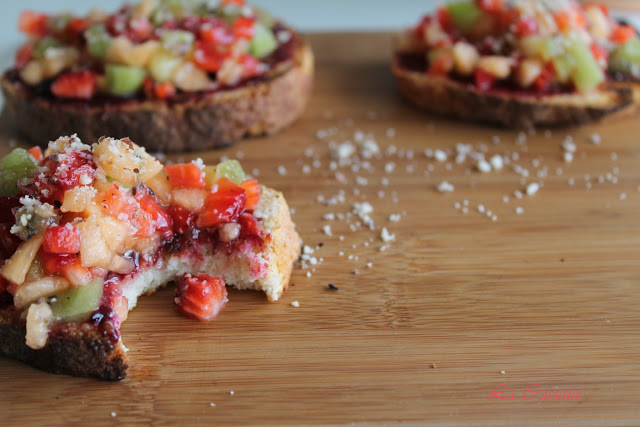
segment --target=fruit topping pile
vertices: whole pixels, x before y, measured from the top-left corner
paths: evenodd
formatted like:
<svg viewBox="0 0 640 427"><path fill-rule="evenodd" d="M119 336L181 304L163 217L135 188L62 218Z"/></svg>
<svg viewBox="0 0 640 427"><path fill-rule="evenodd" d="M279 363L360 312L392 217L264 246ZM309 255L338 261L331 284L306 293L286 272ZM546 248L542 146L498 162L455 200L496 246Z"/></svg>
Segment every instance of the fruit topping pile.
<svg viewBox="0 0 640 427"><path fill-rule="evenodd" d="M420 23L410 31L411 44L426 52L426 72L433 76L447 76L459 80L470 82L483 91L499 88L512 88L539 93L589 92L599 87L608 78L640 78L640 40L634 28L612 19L607 5L593 2L581 5L575 0L540 1L534 0L455 0L439 8L436 13L423 17Z"/></svg>
<svg viewBox="0 0 640 427"><path fill-rule="evenodd" d="M72 135L52 142L44 153L37 147L28 151L18 147L0 161L0 201L2 205L0 216L0 295L9 296L17 315L27 314L28 340L35 349L45 345L47 326L55 322L100 321L107 319L113 324L125 320L130 306L120 287L120 280L152 265L168 251L173 253L191 245L192 240L202 239L233 252L234 242L248 241L252 244L261 244L265 238L252 213L260 199L261 189L256 179L248 179L238 161L228 160L215 166L206 166L200 161L164 166L129 139L102 138L98 143L88 146ZM188 276L180 280L176 302L180 312L201 320L212 319L227 301L223 280L205 275Z"/></svg>
<svg viewBox="0 0 640 427"><path fill-rule="evenodd" d="M112 15L94 8L87 16L79 17L68 14L49 15L25 10L19 18L19 29L29 37L29 41L20 48L16 55L15 67L22 81L29 85L47 90L52 96L63 99L90 99L97 95L117 97L143 96L162 99L170 98L179 92L209 91L221 87L230 87L268 72L274 65L273 53L283 44L291 40L291 34L265 12L248 5L242 0L222 0L216 5L204 0L144 0L137 4L126 4Z"/></svg>

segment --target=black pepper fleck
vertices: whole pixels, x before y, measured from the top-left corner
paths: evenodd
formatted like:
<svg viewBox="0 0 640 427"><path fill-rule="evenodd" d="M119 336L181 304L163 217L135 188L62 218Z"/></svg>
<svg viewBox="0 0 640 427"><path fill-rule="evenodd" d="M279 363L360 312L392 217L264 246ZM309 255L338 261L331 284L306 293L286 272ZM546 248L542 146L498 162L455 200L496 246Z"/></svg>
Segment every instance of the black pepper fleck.
<svg viewBox="0 0 640 427"><path fill-rule="evenodd" d="M329 289L335 291L339 290L339 288L335 286L336 285L330 283L328 286Z"/></svg>

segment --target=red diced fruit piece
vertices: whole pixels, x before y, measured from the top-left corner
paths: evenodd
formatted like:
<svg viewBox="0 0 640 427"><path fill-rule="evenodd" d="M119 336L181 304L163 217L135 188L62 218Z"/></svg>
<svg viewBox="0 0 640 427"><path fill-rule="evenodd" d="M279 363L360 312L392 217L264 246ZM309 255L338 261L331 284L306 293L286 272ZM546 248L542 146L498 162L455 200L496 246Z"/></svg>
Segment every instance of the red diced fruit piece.
<svg viewBox="0 0 640 427"><path fill-rule="evenodd" d="M129 26L132 32L135 36L136 41L143 41L148 39L151 35L154 29L153 25L151 23L148 18L144 17L137 17L139 18L133 19L129 22Z"/></svg>
<svg viewBox="0 0 640 427"><path fill-rule="evenodd" d="M37 37L42 37L48 34L48 23L49 19L47 15L33 11L25 10L19 15L18 26L19 30L25 34Z"/></svg>
<svg viewBox="0 0 640 427"><path fill-rule="evenodd" d="M257 75L259 71L259 66L260 62L256 58L248 54L244 54L240 57L239 61L243 68L243 77L248 78Z"/></svg>
<svg viewBox="0 0 640 427"><path fill-rule="evenodd" d="M260 237L262 233L261 229L258 227L256 219L249 213L243 213L238 217L237 221L240 225L241 229L240 233L243 238L254 237Z"/></svg>
<svg viewBox="0 0 640 427"><path fill-rule="evenodd" d="M234 37L224 20L212 18L203 18L204 22L200 26L200 21L196 22L194 27L199 28L198 32L201 40L207 44L214 46L225 45L232 44Z"/></svg>
<svg viewBox="0 0 640 427"><path fill-rule="evenodd" d="M223 6L230 5L243 6L246 4L244 0L221 0L219 4L220 7L225 7Z"/></svg>
<svg viewBox="0 0 640 427"><path fill-rule="evenodd" d="M76 227L68 226L52 226L46 230L43 243L43 249L47 252L57 254L74 254L79 252L80 248L80 238L79 233Z"/></svg>
<svg viewBox="0 0 640 427"><path fill-rule="evenodd" d="M177 293L174 301L179 312L186 317L204 321L212 320L225 305L228 300L227 293L224 282L221 278L210 276L206 274L199 274L195 276L190 274L185 274L178 280Z"/></svg>
<svg viewBox="0 0 640 427"><path fill-rule="evenodd" d="M517 25L516 30L516 34L520 37L524 37L536 34L538 33L538 23L536 19L528 16L524 16L519 19Z"/></svg>
<svg viewBox="0 0 640 427"><path fill-rule="evenodd" d="M55 254L47 252L42 248L38 253L39 259L45 273L51 275L58 273L66 266L72 264L77 261L78 257L74 254Z"/></svg>
<svg viewBox="0 0 640 427"><path fill-rule="evenodd" d="M196 224L199 227L210 227L222 223L234 221L244 209L246 204L246 191L242 188L233 183L226 178L221 178L213 187L217 187L217 191L208 195L197 219Z"/></svg>
<svg viewBox="0 0 640 427"><path fill-rule="evenodd" d="M21 47L16 53L15 63L18 70L22 69L33 59L34 47L33 43L27 43Z"/></svg>
<svg viewBox="0 0 640 427"><path fill-rule="evenodd" d="M483 91L487 91L493 88L496 78L484 70L478 68L475 71L475 80L476 86L479 90Z"/></svg>
<svg viewBox="0 0 640 427"><path fill-rule="evenodd" d="M428 68L427 73L432 76L446 76L453 69L454 65L454 58L452 52L448 50L443 50L436 55L430 63Z"/></svg>
<svg viewBox="0 0 640 427"><path fill-rule="evenodd" d="M195 215L186 209L180 206L172 205L167 208L169 214L172 219L173 223L173 231L180 234L184 233L188 230L192 229L195 225L196 219Z"/></svg>
<svg viewBox="0 0 640 427"><path fill-rule="evenodd" d="M217 72L220 68L223 62L228 55L229 54L221 52L214 46L212 47L205 44L201 41L196 41L193 55L193 59L197 66L209 72Z"/></svg>
<svg viewBox="0 0 640 427"><path fill-rule="evenodd" d="M256 179L249 179L242 182L241 186L246 192L246 199L245 210L253 210L258 205L260 198L260 187Z"/></svg>
<svg viewBox="0 0 640 427"><path fill-rule="evenodd" d="M60 272L62 276L66 278L72 286L82 286L88 284L92 280L93 276L90 270L82 265L79 259L77 257L74 261L61 267Z"/></svg>
<svg viewBox="0 0 640 427"><path fill-rule="evenodd" d="M254 37L255 31L255 23L253 19L241 16L232 24L232 26L234 33L237 38L249 40Z"/></svg>
<svg viewBox="0 0 640 427"><path fill-rule="evenodd" d="M168 177L170 184L174 187L204 188L206 185L202 171L198 166L192 163L181 163L183 164L168 165L164 167Z"/></svg>
<svg viewBox="0 0 640 427"><path fill-rule="evenodd" d="M67 31L72 34L75 35L82 33L89 27L89 20L82 18L72 18L69 22L67 26Z"/></svg>
<svg viewBox="0 0 640 427"><path fill-rule="evenodd" d="M173 235L173 221L171 217L155 200L155 199L144 191L138 190L135 197L144 213L146 213L150 221L147 221L145 228L141 227L137 233L148 237L157 231L163 234L163 238L166 240L170 240ZM140 216L141 215L137 215L136 219Z"/></svg>
<svg viewBox="0 0 640 427"><path fill-rule="evenodd" d="M68 72L61 75L57 78L51 86L51 90L54 95L60 98L90 99L94 94L96 90L96 77L94 73L90 71L79 71L75 72Z"/></svg>
<svg viewBox="0 0 640 427"><path fill-rule="evenodd" d="M479 8L486 11L490 13L495 13L500 11L503 7L503 0L476 0L476 3Z"/></svg>
<svg viewBox="0 0 640 427"><path fill-rule="evenodd" d="M571 21L570 17L568 13L563 11L559 11L554 14L554 19L559 30L564 32L565 31L569 30L571 27Z"/></svg>
<svg viewBox="0 0 640 427"><path fill-rule="evenodd" d="M175 95L176 89L174 85L170 82L162 82L164 83L157 84L154 89L154 92L157 98L162 99L166 99Z"/></svg>
<svg viewBox="0 0 640 427"><path fill-rule="evenodd" d="M609 55L605 47L599 44L594 42L590 47L592 54L596 60L602 67L606 69L607 67Z"/></svg>
<svg viewBox="0 0 640 427"><path fill-rule="evenodd" d="M556 74L555 69L553 63L549 62L542 71L538 78L534 81L534 86L537 92L545 92L549 90L554 79Z"/></svg>
<svg viewBox="0 0 640 427"><path fill-rule="evenodd" d="M39 162L43 159L43 155L42 150L39 146L35 146L26 151L28 151L29 155L30 153L38 163Z"/></svg>
<svg viewBox="0 0 640 427"><path fill-rule="evenodd" d="M437 12L437 19L440 26L444 31L450 34L454 31L455 27L453 21L449 12L446 7L440 7Z"/></svg>
<svg viewBox="0 0 640 427"><path fill-rule="evenodd" d="M633 27L626 25L618 25L612 32L610 37L611 41L619 44L623 44L625 43L636 35L636 31Z"/></svg>

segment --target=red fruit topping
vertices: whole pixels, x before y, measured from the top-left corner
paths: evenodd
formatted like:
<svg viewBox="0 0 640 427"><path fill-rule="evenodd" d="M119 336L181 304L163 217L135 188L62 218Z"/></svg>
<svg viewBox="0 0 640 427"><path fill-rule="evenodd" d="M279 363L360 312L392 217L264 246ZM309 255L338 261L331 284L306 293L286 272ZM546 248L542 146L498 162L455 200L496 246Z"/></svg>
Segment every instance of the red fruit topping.
<svg viewBox="0 0 640 427"><path fill-rule="evenodd" d="M610 36L611 41L619 44L623 44L625 43L636 35L636 31L632 26L626 25L619 25L615 28L614 28Z"/></svg>
<svg viewBox="0 0 640 427"><path fill-rule="evenodd" d="M175 95L176 89L174 85L170 82L164 82L156 85L154 89L154 93L158 99L166 99Z"/></svg>
<svg viewBox="0 0 640 427"><path fill-rule="evenodd" d="M536 34L538 33L538 22L534 17L524 16L519 19L517 23L516 30L516 35L519 37L524 37Z"/></svg>
<svg viewBox="0 0 640 427"><path fill-rule="evenodd" d="M176 205L172 205L167 208L167 210L173 221L173 228L174 232L182 234L191 229L195 226L196 220L196 216L192 213L186 209L180 206Z"/></svg>
<svg viewBox="0 0 640 427"><path fill-rule="evenodd" d="M241 229L240 233L243 238L255 237L260 238L262 232L260 228L258 227L256 219L251 214L247 213L242 213L236 221L241 225Z"/></svg>
<svg viewBox="0 0 640 427"><path fill-rule="evenodd" d="M193 55L193 60L198 67L210 72L217 72L220 68L223 62L229 54L228 52L220 52L216 46L212 46L200 41L195 41L195 49Z"/></svg>
<svg viewBox="0 0 640 427"><path fill-rule="evenodd" d="M77 255L73 254L56 254L48 253L42 249L38 251L38 256L44 271L46 274L51 275L55 274L59 272L66 266L72 264L78 260Z"/></svg>
<svg viewBox="0 0 640 427"><path fill-rule="evenodd" d="M183 187L202 188L206 187L206 183L204 179L202 171L199 167L192 163L184 163L180 164L170 165L164 166L168 176L170 184L174 187Z"/></svg>
<svg viewBox="0 0 640 427"><path fill-rule="evenodd" d="M483 91L487 91L493 88L494 84L495 84L496 78L490 74L483 70L478 68L475 71L474 77L476 86L479 90Z"/></svg>
<svg viewBox="0 0 640 427"><path fill-rule="evenodd" d="M239 59L239 63L243 66L243 78L249 78L255 76L259 73L259 68L260 62L256 58L251 55L247 54L243 54Z"/></svg>
<svg viewBox="0 0 640 427"><path fill-rule="evenodd" d="M61 75L57 78L51 86L52 93L58 97L63 98L90 99L94 94L96 90L96 77L94 73L90 71L79 71L75 72L68 72Z"/></svg>
<svg viewBox="0 0 640 427"><path fill-rule="evenodd" d="M68 33L74 36L83 33L89 26L89 20L82 18L72 18L69 22L66 29Z"/></svg>
<svg viewBox="0 0 640 427"><path fill-rule="evenodd" d="M258 205L260 198L260 187L258 181L255 179L250 179L242 182L241 186L246 192L246 199L245 210L253 210Z"/></svg>
<svg viewBox="0 0 640 427"><path fill-rule="evenodd" d="M476 0L476 3L479 8L486 11L490 13L496 13L502 10L503 6L503 0Z"/></svg>
<svg viewBox="0 0 640 427"><path fill-rule="evenodd" d="M195 276L188 274L184 274L178 281L177 292L174 301L179 312L184 316L202 321L207 321L212 320L225 305L228 300L227 293L224 282L221 278L210 276L206 274L199 274Z"/></svg>
<svg viewBox="0 0 640 427"><path fill-rule="evenodd" d="M249 40L252 39L255 33L255 23L254 19L241 16L232 24L233 32L237 38Z"/></svg>
<svg viewBox="0 0 640 427"><path fill-rule="evenodd" d="M440 7L437 11L437 19L440 26L444 31L450 34L455 31L455 26L448 10L446 7Z"/></svg>
<svg viewBox="0 0 640 427"><path fill-rule="evenodd" d="M427 72L430 76L445 76L453 69L454 65L454 60L453 55L449 50L444 50L437 54L433 59L429 65Z"/></svg>
<svg viewBox="0 0 640 427"><path fill-rule="evenodd" d="M133 19L129 22L130 33L134 33L135 37L129 37L137 41L143 41L148 39L152 34L154 30L153 26L147 17L140 17Z"/></svg>
<svg viewBox="0 0 640 427"><path fill-rule="evenodd" d="M26 151L34 157L37 162L39 162L43 159L43 155L42 150L39 146L35 146Z"/></svg>
<svg viewBox="0 0 640 427"><path fill-rule="evenodd" d="M46 230L42 247L47 252L57 254L77 254L80 250L80 238L78 230L76 227L68 226L52 226Z"/></svg>
<svg viewBox="0 0 640 427"><path fill-rule="evenodd" d="M221 223L234 221L244 209L246 204L246 191L242 188L233 183L226 178L222 178L216 183L217 191L208 195L201 210L196 223L197 227L209 227Z"/></svg>
<svg viewBox="0 0 640 427"><path fill-rule="evenodd" d="M164 240L170 240L173 235L173 221L171 217L156 201L156 200L145 191L139 189L136 193L135 199L138 201L141 209L146 215L142 215L151 219L145 223L145 227L140 227L137 235L148 237L152 236L156 231L162 233ZM136 218L137 220L141 215L137 215Z"/></svg>
<svg viewBox="0 0 640 427"><path fill-rule="evenodd" d="M16 53L15 63L18 70L22 69L33 59L34 45L33 43L27 43L21 47Z"/></svg>
<svg viewBox="0 0 640 427"><path fill-rule="evenodd" d="M49 33L48 24L49 19L47 15L33 11L25 10L20 15L18 21L18 27L20 31L28 35L38 37L44 37Z"/></svg>
<svg viewBox="0 0 640 427"><path fill-rule="evenodd" d="M536 80L533 85L537 92L545 92L549 90L556 74L555 69L553 63L549 62L545 67L540 75Z"/></svg>
<svg viewBox="0 0 640 427"><path fill-rule="evenodd" d="M234 39L233 33L229 29L224 21L219 19L203 18L203 23L197 22L193 30L198 32L201 40L205 43L212 46L228 45L232 43Z"/></svg>
<svg viewBox="0 0 640 427"><path fill-rule="evenodd" d="M74 261L61 267L60 272L62 276L66 278L72 286L81 286L85 285L91 281L93 277L91 271L87 268L83 266L77 257Z"/></svg>
<svg viewBox="0 0 640 427"><path fill-rule="evenodd" d="M91 151L72 151L65 153L56 153L44 159L41 165L43 172L35 177L34 182L25 189L27 194L40 193L38 197L41 201L53 204L55 201L62 202L64 191L79 186L92 185L94 179L96 167L92 155Z"/></svg>
<svg viewBox="0 0 640 427"><path fill-rule="evenodd" d="M221 7L228 5L234 5L242 7L243 6L246 4L245 0L221 0L219 4L220 8Z"/></svg>

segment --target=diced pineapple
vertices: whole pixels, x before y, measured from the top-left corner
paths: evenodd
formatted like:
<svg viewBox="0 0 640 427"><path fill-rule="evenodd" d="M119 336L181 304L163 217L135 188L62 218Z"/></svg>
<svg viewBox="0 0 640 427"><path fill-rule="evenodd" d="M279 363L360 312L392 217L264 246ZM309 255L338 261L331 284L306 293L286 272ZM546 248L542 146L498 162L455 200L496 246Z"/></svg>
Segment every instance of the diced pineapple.
<svg viewBox="0 0 640 427"><path fill-rule="evenodd" d="M37 256L36 257L29 268L25 278L25 282L29 282L38 280L42 278L45 274L44 273L43 268Z"/></svg>
<svg viewBox="0 0 640 427"><path fill-rule="evenodd" d="M122 274L128 274L132 272L135 268L135 264L132 259L126 258L119 255L115 255L112 260L108 268L111 271Z"/></svg>
<svg viewBox="0 0 640 427"><path fill-rule="evenodd" d="M53 316L52 309L46 301L41 302L36 304L32 304L29 308L26 321L26 345L35 350L42 349L47 343L49 328L50 323L53 321Z"/></svg>
<svg viewBox="0 0 640 427"><path fill-rule="evenodd" d="M32 60L24 67L20 73L21 79L30 85L36 85L44 80L44 70L40 60Z"/></svg>
<svg viewBox="0 0 640 427"><path fill-rule="evenodd" d="M154 40L150 40L140 44L134 45L126 36L120 36L113 39L106 52L105 60L110 63L119 64L136 67L144 67L149 61L156 51L161 48L160 42Z"/></svg>
<svg viewBox="0 0 640 427"><path fill-rule="evenodd" d="M41 61L43 69L44 78L51 78L56 76L63 71L70 68L79 62L81 55L79 49L72 47L61 47L59 48L51 48L47 49L45 56Z"/></svg>
<svg viewBox="0 0 640 427"><path fill-rule="evenodd" d="M44 239L44 235L43 234L33 237L29 240L21 244L13 255L5 263L0 272L1 275L6 279L15 284L22 284L25 280L28 271Z"/></svg>
<svg viewBox="0 0 640 427"><path fill-rule="evenodd" d="M87 186L82 186L80 187L75 187L64 192L63 205L59 208L63 212L84 212L92 202L97 193L95 188Z"/></svg>
<svg viewBox="0 0 640 427"><path fill-rule="evenodd" d="M76 225L80 233L80 256L81 262L84 267L97 267L109 269L114 254L107 245L95 216L91 216L86 220Z"/></svg>
<svg viewBox="0 0 640 427"><path fill-rule="evenodd" d="M468 75L472 74L476 66L476 64L479 58L479 54L476 48L472 44L461 41L454 43L452 52L453 54L455 70L460 74L464 75Z"/></svg>
<svg viewBox="0 0 640 427"><path fill-rule="evenodd" d="M542 62L536 59L524 59L520 64L517 71L516 76L516 80L518 84L522 87L527 87L534 83L535 80L539 77L542 72L543 68Z"/></svg>
<svg viewBox="0 0 640 427"><path fill-rule="evenodd" d="M203 189L187 188L175 188L172 192L172 197L173 203L181 206L191 212L196 213L200 211L208 194L208 191Z"/></svg>
<svg viewBox="0 0 640 427"><path fill-rule="evenodd" d="M183 63L178 67L176 69L173 76L173 82L177 88L187 92L192 91L208 90L213 88L214 84L209 77L206 71L196 66L191 62L188 61Z"/></svg>
<svg viewBox="0 0 640 427"><path fill-rule="evenodd" d="M136 175L143 166L141 159L135 155L131 146L122 140L110 138L102 138L99 143L93 145L93 152L96 163L104 169L106 175L125 184L134 184Z"/></svg>
<svg viewBox="0 0 640 427"><path fill-rule="evenodd" d="M134 149L135 155L141 159L142 163L142 167L138 175L138 180L145 184L149 179L155 176L161 171L163 170L163 165L154 157L148 154L144 148L139 147L134 144Z"/></svg>
<svg viewBox="0 0 640 427"><path fill-rule="evenodd" d="M162 243L162 238L158 235L154 235L149 237L145 238L136 237L130 244L132 249L139 253L140 256L153 255Z"/></svg>
<svg viewBox="0 0 640 427"><path fill-rule="evenodd" d="M164 203L168 204L171 202L172 188L167 175L163 168L162 170L151 178L146 180L144 183L151 189L159 200Z"/></svg>
<svg viewBox="0 0 640 427"><path fill-rule="evenodd" d="M585 10L585 15L589 24L588 27L590 33L596 38L605 40L608 39L611 32L611 25L608 18L607 18L601 8L594 4L585 5L584 12Z"/></svg>
<svg viewBox="0 0 640 427"><path fill-rule="evenodd" d="M158 4L158 0L144 0L138 4L133 13L133 17L150 17L152 12L157 8Z"/></svg>
<svg viewBox="0 0 640 427"><path fill-rule="evenodd" d="M96 220L100 229L100 231L105 241L107 246L112 253L123 253L123 243L132 237L132 229L120 221L112 217L101 215Z"/></svg>
<svg viewBox="0 0 640 427"><path fill-rule="evenodd" d="M494 77L498 79L506 79L511 73L511 67L513 63L510 57L502 56L496 56L484 56L479 59L477 63L477 67L490 74Z"/></svg>
<svg viewBox="0 0 640 427"><path fill-rule="evenodd" d="M14 297L14 305L18 308L23 308L43 297L48 297L68 288L72 285L64 278L56 276L46 276L38 280L24 283L17 288Z"/></svg>

